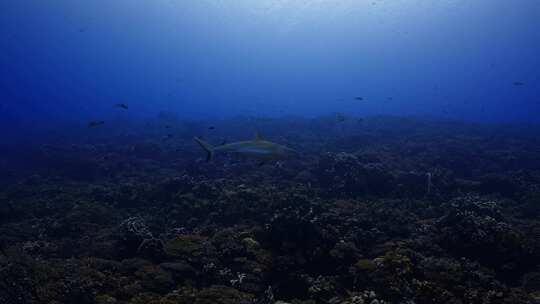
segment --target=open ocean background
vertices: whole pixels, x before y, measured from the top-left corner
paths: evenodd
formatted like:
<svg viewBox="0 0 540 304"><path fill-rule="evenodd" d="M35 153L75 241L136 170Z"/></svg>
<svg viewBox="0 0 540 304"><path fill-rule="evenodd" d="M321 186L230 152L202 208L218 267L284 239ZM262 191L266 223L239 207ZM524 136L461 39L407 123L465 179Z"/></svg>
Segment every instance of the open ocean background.
<svg viewBox="0 0 540 304"><path fill-rule="evenodd" d="M150 116L164 110L177 112L180 116L193 119L242 115L277 116L289 115L312 116L335 112L363 115L381 114L427 116L473 121L538 122L540 79L540 32L538 28L540 5L539 1L463 0L424 1L417 0L331 1L242 0L226 1L123 0L111 1L48 1L22 0L1 2L0 35L0 95L3 126L26 122L25 127L50 125L54 123L114 117L117 113L110 105L123 102L130 104L132 116Z"/></svg>

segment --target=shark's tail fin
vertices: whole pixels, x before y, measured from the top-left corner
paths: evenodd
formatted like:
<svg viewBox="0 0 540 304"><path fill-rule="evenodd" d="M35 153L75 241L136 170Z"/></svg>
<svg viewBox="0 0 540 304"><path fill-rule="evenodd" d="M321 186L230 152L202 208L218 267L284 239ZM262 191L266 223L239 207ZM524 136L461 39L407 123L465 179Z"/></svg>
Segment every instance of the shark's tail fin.
<svg viewBox="0 0 540 304"><path fill-rule="evenodd" d="M214 148L209 144L205 142L199 138L198 137L194 137L194 139L207 153L207 159L205 160L209 161L212 160L214 152Z"/></svg>

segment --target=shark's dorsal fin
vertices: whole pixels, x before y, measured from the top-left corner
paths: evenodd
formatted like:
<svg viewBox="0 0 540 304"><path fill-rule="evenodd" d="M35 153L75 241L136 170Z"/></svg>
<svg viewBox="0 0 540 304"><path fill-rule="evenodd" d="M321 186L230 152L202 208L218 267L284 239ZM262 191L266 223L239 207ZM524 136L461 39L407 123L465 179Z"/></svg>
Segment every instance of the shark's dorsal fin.
<svg viewBox="0 0 540 304"><path fill-rule="evenodd" d="M264 140L263 139L259 132L257 131L255 131L255 138L253 138L257 141L260 140Z"/></svg>

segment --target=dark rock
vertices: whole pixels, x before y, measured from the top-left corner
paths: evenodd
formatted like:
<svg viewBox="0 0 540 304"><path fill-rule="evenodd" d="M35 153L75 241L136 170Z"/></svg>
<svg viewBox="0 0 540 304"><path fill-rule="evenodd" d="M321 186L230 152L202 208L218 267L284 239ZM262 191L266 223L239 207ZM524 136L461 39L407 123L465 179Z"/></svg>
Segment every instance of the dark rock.
<svg viewBox="0 0 540 304"><path fill-rule="evenodd" d="M135 272L135 276L141 279L141 286L146 289L152 292L161 293L166 293L174 288L175 284L173 277L170 272L164 270L163 268L155 266L144 266Z"/></svg>

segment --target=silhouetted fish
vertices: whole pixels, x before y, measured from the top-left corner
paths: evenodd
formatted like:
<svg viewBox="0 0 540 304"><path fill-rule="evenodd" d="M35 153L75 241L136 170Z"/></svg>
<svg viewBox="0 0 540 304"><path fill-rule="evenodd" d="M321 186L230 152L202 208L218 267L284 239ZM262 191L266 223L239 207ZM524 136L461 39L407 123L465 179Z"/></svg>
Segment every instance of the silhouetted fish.
<svg viewBox="0 0 540 304"><path fill-rule="evenodd" d="M517 86L522 86L525 84L523 82L517 81L512 83L514 84L512 85Z"/></svg>
<svg viewBox="0 0 540 304"><path fill-rule="evenodd" d="M208 128L209 130L213 130L216 128L213 126L209 126Z"/></svg>
<svg viewBox="0 0 540 304"><path fill-rule="evenodd" d="M92 121L88 123L88 126L89 128L96 127L106 124L105 123L104 121Z"/></svg>
<svg viewBox="0 0 540 304"><path fill-rule="evenodd" d="M335 115L336 119L336 121L341 122L345 121L345 117L344 115L340 113L336 113Z"/></svg>
<svg viewBox="0 0 540 304"><path fill-rule="evenodd" d="M115 104L115 107L125 109L127 110L128 109L128 105L124 103L118 103L120 104Z"/></svg>
<svg viewBox="0 0 540 304"><path fill-rule="evenodd" d="M360 101L364 100L364 98L362 97L356 97L353 99Z"/></svg>

